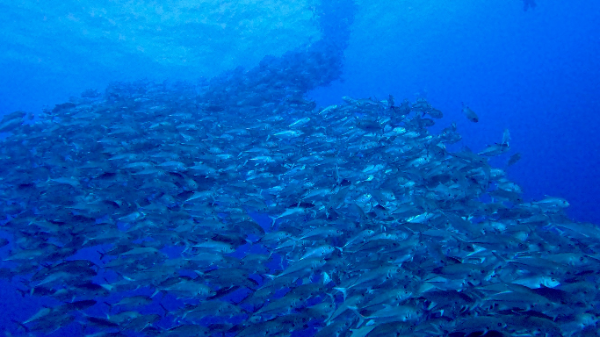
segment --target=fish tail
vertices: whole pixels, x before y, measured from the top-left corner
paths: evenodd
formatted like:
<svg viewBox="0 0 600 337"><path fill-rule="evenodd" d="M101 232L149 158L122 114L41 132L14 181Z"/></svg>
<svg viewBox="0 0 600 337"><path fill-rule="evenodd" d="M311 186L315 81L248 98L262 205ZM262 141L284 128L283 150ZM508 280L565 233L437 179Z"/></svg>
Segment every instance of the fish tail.
<svg viewBox="0 0 600 337"><path fill-rule="evenodd" d="M102 251L98 251L96 252L100 255L99 259L100 261L103 260L103 259L106 254L107 253L100 252Z"/></svg>
<svg viewBox="0 0 600 337"><path fill-rule="evenodd" d="M346 299L347 295L347 288L339 287L334 287L334 289L339 291L342 292L344 299Z"/></svg>
<svg viewBox="0 0 600 337"><path fill-rule="evenodd" d="M164 306L162 303L159 303L160 307L165 311L165 313L163 317L166 317L169 313L169 312Z"/></svg>
<svg viewBox="0 0 600 337"><path fill-rule="evenodd" d="M109 307L109 313L112 311L113 305L107 302L102 302Z"/></svg>
<svg viewBox="0 0 600 337"><path fill-rule="evenodd" d="M27 293L27 291L20 289L17 288L16 291L22 296L20 297L25 297L25 296Z"/></svg>
<svg viewBox="0 0 600 337"><path fill-rule="evenodd" d="M16 324L22 328L28 333L30 332L29 328L22 323L16 320L12 319L11 320L12 322Z"/></svg>
<svg viewBox="0 0 600 337"><path fill-rule="evenodd" d="M354 306L348 306L348 309L352 310L359 318L359 322L357 324L357 328L359 328L364 322L367 318L360 313L358 309L358 307Z"/></svg>

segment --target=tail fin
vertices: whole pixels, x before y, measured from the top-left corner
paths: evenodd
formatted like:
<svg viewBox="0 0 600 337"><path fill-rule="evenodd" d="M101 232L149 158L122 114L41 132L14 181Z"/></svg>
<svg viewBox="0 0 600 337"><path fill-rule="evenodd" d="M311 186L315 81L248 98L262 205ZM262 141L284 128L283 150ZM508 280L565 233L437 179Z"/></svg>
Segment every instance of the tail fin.
<svg viewBox="0 0 600 337"><path fill-rule="evenodd" d="M269 216L272 220L271 228L272 230L275 226L276 220L278 219L277 217L273 217Z"/></svg>
<svg viewBox="0 0 600 337"><path fill-rule="evenodd" d="M164 316L162 317L166 317L169 313L169 311L164 307L162 303L159 303L159 304L161 307L165 312Z"/></svg>
<svg viewBox="0 0 600 337"><path fill-rule="evenodd" d="M348 309L352 310L359 318L359 321L356 326L357 330L362 325L367 317L366 317L359 313L358 307L354 306L348 306ZM367 325L369 325L368 323Z"/></svg>
<svg viewBox="0 0 600 337"><path fill-rule="evenodd" d="M16 320L12 319L10 320L22 328L28 333L30 332L29 328L22 323Z"/></svg>
<svg viewBox="0 0 600 337"><path fill-rule="evenodd" d="M347 288L339 287L334 287L333 289L337 290L341 292L342 292L344 299L345 300L347 296Z"/></svg>

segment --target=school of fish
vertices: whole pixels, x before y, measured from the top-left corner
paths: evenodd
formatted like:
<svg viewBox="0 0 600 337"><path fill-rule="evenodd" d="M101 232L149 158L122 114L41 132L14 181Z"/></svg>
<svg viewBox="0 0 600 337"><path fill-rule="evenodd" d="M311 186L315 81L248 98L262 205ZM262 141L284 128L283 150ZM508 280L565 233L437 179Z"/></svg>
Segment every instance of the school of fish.
<svg viewBox="0 0 600 337"><path fill-rule="evenodd" d="M466 149L451 152L447 147L462 140L454 123L435 135L427 130L444 114L422 98L414 102L343 98L344 103L321 108L304 97L304 91L279 87L273 67L263 66L248 72L238 71L200 86L181 84L169 86L147 82L112 84L103 95L91 90L34 118L20 111L3 116L0 131L9 132L0 149L2 211L6 217L0 230L9 238L1 242L11 250L2 257L1 277L20 280L23 301L32 296L52 297L59 303L15 324L17 332L46 335L70 324L81 324L83 335L98 336L443 336L592 336L598 333L600 229L593 224L573 222L563 213L569 202L556 196L529 203L521 199L521 187L507 179L505 170L489 166L488 159L510 151L510 133L506 131L499 142L476 153ZM475 123L479 118L466 105L462 111ZM143 308L159 303L162 311L148 314ZM88 314L91 307L103 307L104 315ZM87 251L97 255L97 260L76 257ZM510 166L521 157L512 155Z"/></svg>
<svg viewBox="0 0 600 337"><path fill-rule="evenodd" d="M339 79L355 7L351 1L337 0L318 4L323 40L302 51L267 58L249 71L238 69L200 83L113 83L102 93L92 90L35 116L18 110L0 118L0 132L8 134L0 142L0 278L16 286L25 304L37 296L52 302L26 318L19 311L2 313L14 322L5 335L63 336L76 329L83 336L456 336L598 336L599 313L600 230L593 224L571 221L564 212L569 202L557 196L526 202L518 185L507 178L506 170L521 159L519 152L511 155L503 169L490 166L489 158L509 155L511 138L507 129L496 143L475 152L456 144L462 139L454 122L437 134L428 131L444 114L424 100L396 102L391 95L385 100L343 98L343 104L319 108L305 93ZM480 122L474 110L463 104L462 112L470 122Z"/></svg>

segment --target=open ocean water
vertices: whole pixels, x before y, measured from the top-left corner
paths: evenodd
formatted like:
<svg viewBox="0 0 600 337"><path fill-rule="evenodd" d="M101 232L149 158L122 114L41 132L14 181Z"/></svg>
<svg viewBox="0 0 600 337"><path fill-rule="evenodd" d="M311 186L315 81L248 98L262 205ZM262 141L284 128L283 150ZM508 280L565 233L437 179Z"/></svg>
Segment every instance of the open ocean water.
<svg viewBox="0 0 600 337"><path fill-rule="evenodd" d="M0 330L12 336L598 336L600 315L600 213L596 212L600 196L600 140L600 3L596 1L516 0L485 2L472 0L372 1L359 0L243 1L75 1L49 2L0 0L0 261Z"/></svg>

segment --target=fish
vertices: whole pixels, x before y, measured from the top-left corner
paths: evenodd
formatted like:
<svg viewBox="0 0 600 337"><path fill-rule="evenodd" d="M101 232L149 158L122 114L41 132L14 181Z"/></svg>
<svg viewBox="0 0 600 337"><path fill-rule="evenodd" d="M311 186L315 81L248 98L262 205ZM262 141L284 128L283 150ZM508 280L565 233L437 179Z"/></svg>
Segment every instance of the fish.
<svg viewBox="0 0 600 337"><path fill-rule="evenodd" d="M476 113L463 103L462 106L462 111L469 121L476 123L480 120L479 119Z"/></svg>
<svg viewBox="0 0 600 337"><path fill-rule="evenodd" d="M137 307L144 306L149 304L153 301L150 297L142 295L137 295L139 296L132 296L124 298L123 298L116 303L111 304L104 302L108 304L111 309L115 307Z"/></svg>
<svg viewBox="0 0 600 337"><path fill-rule="evenodd" d="M507 162L506 166L508 167L513 165L517 163L521 158L521 154L520 153L516 153L512 155L511 155Z"/></svg>
<svg viewBox="0 0 600 337"><path fill-rule="evenodd" d="M559 208L565 208L570 206L569 202L563 198L555 197L551 197L547 196L547 197L541 200L532 202L532 204L540 207Z"/></svg>

